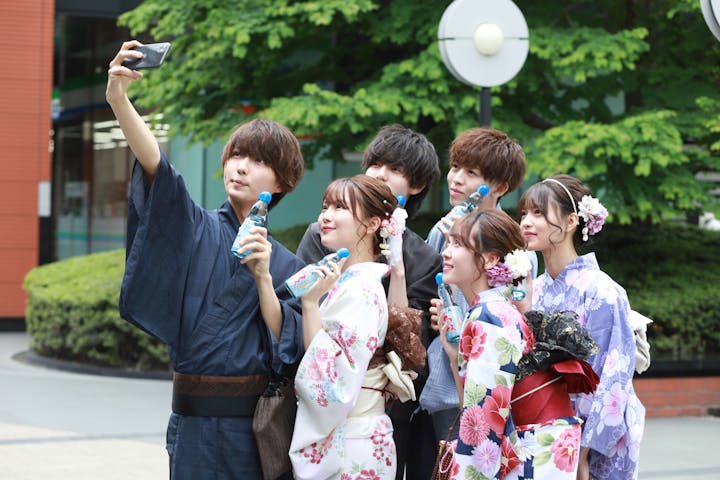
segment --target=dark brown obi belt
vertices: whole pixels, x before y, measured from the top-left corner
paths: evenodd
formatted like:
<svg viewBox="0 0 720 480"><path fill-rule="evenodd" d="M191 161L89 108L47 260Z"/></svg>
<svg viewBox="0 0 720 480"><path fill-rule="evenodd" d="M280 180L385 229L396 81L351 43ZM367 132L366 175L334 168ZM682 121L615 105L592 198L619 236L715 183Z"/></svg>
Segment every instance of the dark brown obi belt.
<svg viewBox="0 0 720 480"><path fill-rule="evenodd" d="M265 390L268 384L269 377L265 374L239 377L223 376L191 375L173 372L173 388L172 411L180 415L204 417L252 417L259 397Z"/></svg>

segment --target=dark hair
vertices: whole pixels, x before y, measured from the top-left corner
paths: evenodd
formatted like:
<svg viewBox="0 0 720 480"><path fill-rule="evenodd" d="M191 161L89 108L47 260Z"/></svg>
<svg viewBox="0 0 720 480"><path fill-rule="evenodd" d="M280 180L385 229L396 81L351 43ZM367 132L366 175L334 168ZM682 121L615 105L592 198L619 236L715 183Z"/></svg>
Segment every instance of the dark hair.
<svg viewBox="0 0 720 480"><path fill-rule="evenodd" d="M387 185L383 182L365 174L361 174L351 177L340 178L331 182L326 189L323 198L323 202L346 204L348 200L350 205L346 205L352 213L355 219L365 226L364 220L376 217L382 220L390 217L397 205L397 200ZM373 253L379 256L381 239L380 234L380 228L378 228L373 240Z"/></svg>
<svg viewBox="0 0 720 480"><path fill-rule="evenodd" d="M282 191L273 195L268 208L274 207L285 195L293 190L304 175L304 163L299 142L292 132L286 127L274 121L263 119L254 119L235 128L224 147L222 155L222 162L223 168L228 160L232 155L246 156L270 166L275 174Z"/></svg>
<svg viewBox="0 0 720 480"><path fill-rule="evenodd" d="M424 187L420 192L408 198L405 208L410 219L417 213L430 187L436 182L440 175L439 162L437 154L433 145L424 135L401 125L394 124L381 128L365 150L363 156L362 168L365 172L369 167L377 165L388 165L400 169L412 188Z"/></svg>
<svg viewBox="0 0 720 480"><path fill-rule="evenodd" d="M525 191L518 202L518 212L526 211L537 208L543 215L549 224L557 228L562 233L562 227L553 223L548 220L548 213L551 207L551 199L556 208L558 216L563 217L577 212L577 205L584 195L592 195L591 191L581 180L569 175L561 174L550 177L565 186L573 197L574 205L565 190L555 182L549 181L538 182ZM579 224L573 236L573 244L576 249L589 242L583 242L582 238L583 218L579 216Z"/></svg>
<svg viewBox="0 0 720 480"><path fill-rule="evenodd" d="M468 168L477 168L485 180L492 183L506 183L508 187L508 193L516 189L522 182L525 176L526 168L526 161L524 152L521 146L502 132L491 128L472 128L462 133L453 140L449 153L449 162L451 166L455 164Z"/></svg>
<svg viewBox="0 0 720 480"><path fill-rule="evenodd" d="M492 253L497 255L501 262L507 254L517 249L525 249L525 241L519 226L506 212L496 209L483 210L477 209L453 224L450 232L459 243L473 252L479 269L482 270L484 263L483 253Z"/></svg>

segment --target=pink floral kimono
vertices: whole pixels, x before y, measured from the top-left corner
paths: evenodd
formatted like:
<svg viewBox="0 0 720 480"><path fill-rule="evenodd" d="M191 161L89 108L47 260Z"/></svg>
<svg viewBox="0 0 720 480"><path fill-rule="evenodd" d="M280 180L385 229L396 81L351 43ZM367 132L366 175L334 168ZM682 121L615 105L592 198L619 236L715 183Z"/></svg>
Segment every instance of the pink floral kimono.
<svg viewBox="0 0 720 480"><path fill-rule="evenodd" d="M385 412L385 394L408 386L412 390L412 383L400 381L399 362L391 362L368 370L368 366L377 348L383 345L388 324L388 311L386 295L380 280L387 272L387 265L376 263L362 263L351 266L342 274L321 305L320 310L323 330L319 331L307 349L296 374L295 385L298 401L298 410L290 451L294 474L296 479L339 479L343 480L370 479L395 479L396 458L392 424Z"/></svg>

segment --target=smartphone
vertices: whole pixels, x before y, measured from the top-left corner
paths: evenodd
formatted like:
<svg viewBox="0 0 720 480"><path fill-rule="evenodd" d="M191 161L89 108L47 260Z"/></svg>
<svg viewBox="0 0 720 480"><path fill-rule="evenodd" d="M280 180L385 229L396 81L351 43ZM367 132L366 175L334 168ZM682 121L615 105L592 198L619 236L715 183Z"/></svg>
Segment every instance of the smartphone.
<svg viewBox="0 0 720 480"><path fill-rule="evenodd" d="M162 65L169 50L171 45L169 42L159 43L147 44L136 47L135 50L142 52L145 56L142 58L128 58L123 61L122 65L134 70L156 68Z"/></svg>

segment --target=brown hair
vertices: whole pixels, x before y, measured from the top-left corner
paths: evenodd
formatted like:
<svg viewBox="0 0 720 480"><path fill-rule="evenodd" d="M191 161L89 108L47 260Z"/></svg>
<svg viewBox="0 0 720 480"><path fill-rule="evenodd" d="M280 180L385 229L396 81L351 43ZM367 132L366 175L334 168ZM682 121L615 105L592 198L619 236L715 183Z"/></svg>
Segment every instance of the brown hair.
<svg viewBox="0 0 720 480"><path fill-rule="evenodd" d="M449 156L450 165L456 164L468 168L477 168L485 180L492 183L506 183L508 187L508 193L516 189L522 182L525 176L526 168L526 161L524 152L521 146L504 133L492 128L472 128L462 133L454 139L450 147Z"/></svg>
<svg viewBox="0 0 720 480"><path fill-rule="evenodd" d="M525 249L525 241L519 226L505 211L494 209L488 210L476 210L458 220L451 229L451 233L460 244L474 253L479 271L484 268L484 262L483 253L492 253L497 255L502 262L507 254L517 249Z"/></svg>
<svg viewBox="0 0 720 480"><path fill-rule="evenodd" d="M577 213L578 203L584 195L592 195L591 190L577 178L565 174L561 174L550 177L565 186L573 197L574 206L567 192L561 186L554 182L545 181L536 183L523 193L518 203L518 212L538 209L543 215L550 225L556 227L558 231L562 233L562 227L553 223L548 220L548 213L551 208L551 201L559 217L564 217L573 213ZM573 246L577 249L583 244L581 232L585 221L579 216L579 224L573 236Z"/></svg>
<svg viewBox="0 0 720 480"><path fill-rule="evenodd" d="M286 193L292 192L304 175L304 163L299 142L292 132L286 127L274 121L263 119L256 119L237 126L224 147L222 155L222 162L223 168L228 159L234 155L245 156L262 162L271 167L283 192L274 193L269 206L274 207Z"/></svg>
<svg viewBox="0 0 720 480"><path fill-rule="evenodd" d="M390 217L397 205L397 200L387 185L381 181L364 174L360 174L350 177L337 179L330 183L326 189L323 198L323 203L336 203L345 204L348 200L350 205L346 205L351 211L354 218L364 226L367 219L378 217L382 220ZM373 240L373 253L379 256L381 240L379 227Z"/></svg>

